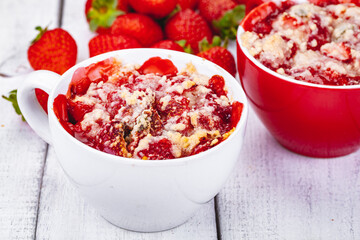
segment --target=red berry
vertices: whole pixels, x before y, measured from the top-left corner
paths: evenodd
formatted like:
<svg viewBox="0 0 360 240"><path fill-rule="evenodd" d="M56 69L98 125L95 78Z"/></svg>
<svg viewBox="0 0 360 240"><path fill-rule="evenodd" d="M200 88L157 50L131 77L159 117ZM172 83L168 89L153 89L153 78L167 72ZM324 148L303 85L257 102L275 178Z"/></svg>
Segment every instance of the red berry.
<svg viewBox="0 0 360 240"><path fill-rule="evenodd" d="M223 16L225 12L226 12L232 9L236 6L237 6L237 3L232 0L199 0L199 6L198 6L200 14L210 23L214 20L216 20Z"/></svg>
<svg viewBox="0 0 360 240"><path fill-rule="evenodd" d="M186 40L186 44L191 46L191 47L196 54L199 50L199 42L205 38L210 42L212 38L212 32L210 28L205 20L202 16L190 9L186 9L179 12L172 17L168 22L165 27L165 31L168 38L175 41Z"/></svg>
<svg viewBox="0 0 360 240"><path fill-rule="evenodd" d="M128 0L87 0L85 7L85 15L87 20L90 24L90 29L100 34L106 34L110 33L110 28L116 17L129 11L130 9L128 2Z"/></svg>
<svg viewBox="0 0 360 240"><path fill-rule="evenodd" d="M236 35L237 29L241 21L245 15L245 5L239 5L233 0L199 0L199 11L202 16L208 21L216 32L220 34L222 38L227 37L231 39L236 39Z"/></svg>
<svg viewBox="0 0 360 240"><path fill-rule="evenodd" d="M174 41L170 40L163 40L159 42L158 42L151 46L151 48L158 48L165 49L174 50L182 52L184 52L184 49L179 44Z"/></svg>
<svg viewBox="0 0 360 240"><path fill-rule="evenodd" d="M170 14L174 9L177 3L177 0L129 0L129 2L132 7L136 12L144 14L147 14L156 18L162 18Z"/></svg>
<svg viewBox="0 0 360 240"><path fill-rule="evenodd" d="M91 57L104 53L116 50L131 48L137 48L141 47L137 40L131 37L124 35L116 35L102 34L104 35L99 35L91 39L89 43L89 47L90 57Z"/></svg>
<svg viewBox="0 0 360 240"><path fill-rule="evenodd" d="M42 29L39 27L35 28L40 31L39 35L38 35L29 48L27 53L29 62L34 70L49 70L57 73L62 74L76 63L77 55L77 46L75 41L68 32L62 29L58 28L52 30Z"/></svg>
<svg viewBox="0 0 360 240"><path fill-rule="evenodd" d="M209 49L198 54L197 55L206 59L213 62L226 70L232 75L235 76L236 72L236 69L235 60L233 56L226 48L218 46Z"/></svg>
<svg viewBox="0 0 360 240"><path fill-rule="evenodd" d="M114 22L111 28L111 34L115 35L122 34L135 38L139 43L145 47L148 47L159 41L163 39L163 33L161 28L159 24L149 17L145 15L134 13L130 13L123 15L119 16Z"/></svg>
<svg viewBox="0 0 360 240"><path fill-rule="evenodd" d="M189 9L187 8L191 9L195 9L198 3L198 0L178 0L178 4L182 10Z"/></svg>

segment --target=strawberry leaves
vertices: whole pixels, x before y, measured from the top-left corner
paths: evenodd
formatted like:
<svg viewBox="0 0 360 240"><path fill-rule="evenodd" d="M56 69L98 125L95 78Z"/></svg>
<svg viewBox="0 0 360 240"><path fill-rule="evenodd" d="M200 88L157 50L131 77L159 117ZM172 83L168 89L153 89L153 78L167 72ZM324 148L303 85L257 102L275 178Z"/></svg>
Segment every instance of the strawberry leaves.
<svg viewBox="0 0 360 240"><path fill-rule="evenodd" d="M92 2L92 6L87 14L87 18L91 21L89 23L91 31L95 32L99 27L110 28L113 23L118 16L124 14L124 12L117 9L117 4L118 4L117 0L95 0Z"/></svg>
<svg viewBox="0 0 360 240"><path fill-rule="evenodd" d="M244 18L245 14L245 5L237 5L236 7L231 10L227 11L219 20L214 20L212 23L215 28L220 31L220 35L223 40L226 36L230 39L236 39L237 28L241 20Z"/></svg>
<svg viewBox="0 0 360 240"><path fill-rule="evenodd" d="M1 97L8 101L12 103L12 107L13 106L16 113L21 116L23 121L26 121L20 110L17 100L17 91L16 89L11 91L10 91L8 96L1 95L3 96Z"/></svg>

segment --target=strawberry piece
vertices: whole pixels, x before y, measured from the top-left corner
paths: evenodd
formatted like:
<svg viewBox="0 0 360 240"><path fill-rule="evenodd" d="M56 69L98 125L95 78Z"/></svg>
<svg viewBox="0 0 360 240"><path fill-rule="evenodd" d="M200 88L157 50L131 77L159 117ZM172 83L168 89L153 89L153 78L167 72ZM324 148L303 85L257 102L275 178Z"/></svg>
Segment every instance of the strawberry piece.
<svg viewBox="0 0 360 240"><path fill-rule="evenodd" d="M67 100L68 108L67 107L68 112L69 122L75 124L81 121L86 113L87 113L93 110L93 106L86 105L81 102L74 102L69 100L68 102Z"/></svg>
<svg viewBox="0 0 360 240"><path fill-rule="evenodd" d="M68 96L71 98L72 98L76 95L82 95L86 93L91 83L90 79L88 78L86 69L83 67L79 67L74 73L71 81L69 85L67 96Z"/></svg>
<svg viewBox="0 0 360 240"><path fill-rule="evenodd" d="M48 113L47 108L47 104L49 95L44 91L40 89L36 88L35 90L35 94L37 99L43 110L47 113Z"/></svg>
<svg viewBox="0 0 360 240"><path fill-rule="evenodd" d="M204 137L200 139L200 143L196 146L195 146L190 154L190 155L194 155L205 151L213 147L212 145L211 147L211 143L213 139L210 139L206 137Z"/></svg>
<svg viewBox="0 0 360 240"><path fill-rule="evenodd" d="M217 46L210 48L211 49L199 53L198 56L206 59L213 62L223 68L227 71L232 75L235 76L236 72L236 69L235 60L233 56L226 48L218 46Z"/></svg>
<svg viewBox="0 0 360 240"><path fill-rule="evenodd" d="M54 108L54 112L57 118L62 121L67 122L69 121L67 110L67 99L65 95L61 94L54 99L54 104L53 102Z"/></svg>
<svg viewBox="0 0 360 240"><path fill-rule="evenodd" d="M220 129L221 129L221 132L226 132L230 130L232 129L228 127L230 127L229 124L231 120L232 114L232 108L228 107L224 107L216 104L214 112L220 118L221 122L218 124Z"/></svg>
<svg viewBox="0 0 360 240"><path fill-rule="evenodd" d="M320 51L325 55L331 58L333 58L340 61L346 62L351 61L352 57L351 52L351 48L348 46L343 42L337 43L333 42L331 43L325 44L321 47Z"/></svg>
<svg viewBox="0 0 360 240"><path fill-rule="evenodd" d="M315 51L320 49L322 45L323 45L329 42L330 40L330 35L326 27L325 28L321 22L321 18L317 15L314 15L311 19L312 23L316 25L317 31L311 33L308 39L307 46L307 48Z"/></svg>
<svg viewBox="0 0 360 240"><path fill-rule="evenodd" d="M189 8L190 9L194 9L196 8L198 4L198 0L178 0L178 5L180 6L181 10L184 10Z"/></svg>
<svg viewBox="0 0 360 240"><path fill-rule="evenodd" d="M168 139L164 138L160 140L159 141L150 143L148 149L142 150L138 152L138 156L141 158L146 157L147 159L154 160L159 160L172 159L176 157L172 154L171 147L172 149L172 144Z"/></svg>
<svg viewBox="0 0 360 240"><path fill-rule="evenodd" d="M128 0L87 0L85 7L85 15L90 26L90 30L96 32L100 34L105 34L110 33L110 28L117 16L121 15L130 10Z"/></svg>
<svg viewBox="0 0 360 240"><path fill-rule="evenodd" d="M165 111L161 111L161 115L166 116L166 118L170 118L176 116L181 116L185 111L189 111L190 109L189 105L189 101L187 98L183 97L179 98L181 99L176 99L174 98L169 101L164 110Z"/></svg>
<svg viewBox="0 0 360 240"><path fill-rule="evenodd" d="M236 127L240 119L242 114L243 104L237 101L236 101L232 103L232 107L231 122L231 127Z"/></svg>
<svg viewBox="0 0 360 240"><path fill-rule="evenodd" d="M211 41L212 36L212 32L205 19L199 14L190 9L186 9L179 12L169 19L165 27L165 31L168 38L175 41L186 40L187 45L189 45L193 50L195 54L199 52L199 42L204 39L207 39L207 41Z"/></svg>
<svg viewBox="0 0 360 240"><path fill-rule="evenodd" d="M102 126L102 130L99 134L99 137L94 139L89 139L87 140L92 141L93 147L101 151L111 154L119 156L128 157L128 152L126 148L126 143L124 137L124 133L123 126L121 123L114 121L114 122ZM111 142L113 143L109 145L105 144L107 142ZM116 139L116 141L113 140Z"/></svg>
<svg viewBox="0 0 360 240"><path fill-rule="evenodd" d="M159 57L154 57L150 58L146 61L143 64L138 70L140 74L147 74L151 73L163 75L174 76L177 74L178 70L171 60L165 59L163 59Z"/></svg>
<svg viewBox="0 0 360 240"><path fill-rule="evenodd" d="M69 119L67 110L68 106L66 96L62 94L59 94L54 100L53 106L54 112L59 121L62 126L69 134L74 135L74 133L72 129L70 127Z"/></svg>
<svg viewBox="0 0 360 240"><path fill-rule="evenodd" d="M96 36L89 41L89 49L90 57L91 57L104 53L108 52L122 49L135 48L140 48L141 46L137 40L131 37L124 35L115 35L104 34Z"/></svg>
<svg viewBox="0 0 360 240"><path fill-rule="evenodd" d="M148 47L163 39L163 33L161 28L159 24L149 17L145 15L134 13L130 13L128 14L122 15L117 18L111 27L111 34L116 35L123 34L135 38L143 47Z"/></svg>
<svg viewBox="0 0 360 240"><path fill-rule="evenodd" d="M295 29L301 25L300 21L299 23L298 20L294 17L293 17L288 14L287 14L282 17L283 26L288 28L291 29Z"/></svg>
<svg viewBox="0 0 360 240"><path fill-rule="evenodd" d="M91 82L93 82L97 83L101 81L105 82L108 80L108 76L110 75L114 65L113 64L114 59L113 58L109 58L102 61L95 63L92 64L85 68L87 72L86 73Z"/></svg>
<svg viewBox="0 0 360 240"><path fill-rule="evenodd" d="M218 97L222 96L222 95L226 96L227 93L225 89L224 90L225 84L225 82L223 77L218 75L215 75L211 77L209 81L209 86L215 93Z"/></svg>
<svg viewBox="0 0 360 240"><path fill-rule="evenodd" d="M272 22L277 15L281 12L289 8L295 4L293 1L282 1L279 6L272 1L258 0L252 1L247 1L246 8L246 14L251 10L253 10L252 13L247 15L243 22L243 26L246 31L253 31L259 34L266 34L270 33L271 29ZM257 5L261 5L261 7L254 9ZM250 17L252 19L246 19Z"/></svg>
<svg viewBox="0 0 360 240"><path fill-rule="evenodd" d="M174 9L177 3L177 0L129 0L129 2L132 7L136 12L149 15L157 19L162 18L170 14Z"/></svg>
<svg viewBox="0 0 360 240"><path fill-rule="evenodd" d="M57 73L62 74L76 63L77 55L77 46L75 41L68 32L62 29L58 28L52 30L42 29L40 26L35 28L40 32L39 34L32 43L28 50L28 59L30 64L34 70L49 70Z"/></svg>
<svg viewBox="0 0 360 240"><path fill-rule="evenodd" d="M163 40L159 42L158 42L151 46L151 48L157 48L173 50L177 51L184 52L184 48L177 43L177 42L170 40Z"/></svg>

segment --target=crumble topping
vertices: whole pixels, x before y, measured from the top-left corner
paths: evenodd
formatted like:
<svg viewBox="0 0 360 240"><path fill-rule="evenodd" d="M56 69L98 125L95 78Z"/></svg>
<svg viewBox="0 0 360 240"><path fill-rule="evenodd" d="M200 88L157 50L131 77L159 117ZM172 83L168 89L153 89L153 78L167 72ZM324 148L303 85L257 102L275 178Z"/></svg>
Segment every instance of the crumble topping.
<svg viewBox="0 0 360 240"><path fill-rule="evenodd" d="M67 94L65 103L68 113L68 120L58 116L61 124L80 141L99 150L116 155L141 159L167 159L188 156L204 151L215 146L227 138L234 130L239 120L242 109L242 103L229 100L223 77L216 75L209 77L199 74L191 63L185 69L176 74L143 73L140 65L122 64L119 60L111 58L78 70L86 73L80 76L75 72ZM61 95L54 100L54 113L60 104L57 100Z"/></svg>
<svg viewBox="0 0 360 240"><path fill-rule="evenodd" d="M360 8L354 4L350 3L345 4L332 4L320 7L310 3L303 3L295 5L278 7L276 14L271 14L253 27L253 29L242 34L241 39L243 46L248 49L249 53L261 62L265 66L278 73L286 76L290 76L296 79L313 83L332 85L353 85L360 84Z"/></svg>

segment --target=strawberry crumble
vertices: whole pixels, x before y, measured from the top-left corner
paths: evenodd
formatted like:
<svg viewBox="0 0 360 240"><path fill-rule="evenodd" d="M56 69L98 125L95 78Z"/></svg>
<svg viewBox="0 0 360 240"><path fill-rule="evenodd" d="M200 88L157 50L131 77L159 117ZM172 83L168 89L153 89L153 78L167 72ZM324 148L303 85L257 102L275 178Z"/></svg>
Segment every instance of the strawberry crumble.
<svg viewBox="0 0 360 240"><path fill-rule="evenodd" d="M215 146L226 139L234 130L241 116L243 104L229 100L223 77L218 75L208 77L198 73L192 64L188 64L186 69L179 72L170 60L154 57L147 60L142 66L127 64L122 64L117 58L110 58L86 67L81 67L74 72L67 94L58 96L54 101L54 111L61 124L69 133L82 142L96 149L112 154L124 157L155 160L170 159L189 156L202 152Z"/></svg>
<svg viewBox="0 0 360 240"><path fill-rule="evenodd" d="M290 0L279 5L272 4L268 4L272 9L271 13L252 26L251 29L242 34L241 39L243 46L248 49L249 53L267 67L280 74L311 83L342 86L343 85L355 85L360 84L360 8L353 3L335 4L325 3L321 1L321 6L308 3L294 4Z"/></svg>

